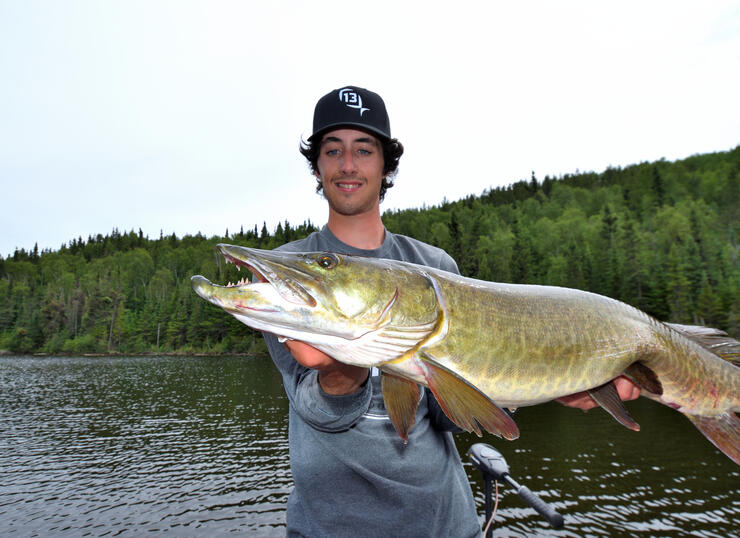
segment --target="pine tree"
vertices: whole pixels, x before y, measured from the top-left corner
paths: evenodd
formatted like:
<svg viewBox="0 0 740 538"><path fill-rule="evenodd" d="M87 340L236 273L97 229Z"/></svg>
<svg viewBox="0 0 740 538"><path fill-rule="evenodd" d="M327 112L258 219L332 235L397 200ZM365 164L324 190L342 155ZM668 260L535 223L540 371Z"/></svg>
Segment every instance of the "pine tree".
<svg viewBox="0 0 740 538"><path fill-rule="evenodd" d="M518 218L515 216L512 222L512 232L514 236L514 243L511 266L512 272L512 281L515 283L532 283L531 272L535 261L529 236L521 229Z"/></svg>
<svg viewBox="0 0 740 538"><path fill-rule="evenodd" d="M617 224L618 219L612 212L608 204L604 206L601 223L600 236L598 270L600 274L599 282L594 283L599 287L596 288L599 293L612 297L619 297L619 285L618 280L620 272L617 264L616 237L618 229Z"/></svg>
<svg viewBox="0 0 740 538"><path fill-rule="evenodd" d="M450 231L450 242L451 252L448 253L456 260L462 260L462 252L463 230L459 218L459 214L457 211L453 210L450 216L449 233Z"/></svg>
<svg viewBox="0 0 740 538"><path fill-rule="evenodd" d="M652 190L655 198L655 202L658 207L663 207L665 200L665 189L662 177L657 165L653 165L652 170Z"/></svg>
<svg viewBox="0 0 740 538"><path fill-rule="evenodd" d="M687 275L688 266L684 255L681 248L677 243L671 246L667 260L665 274L666 272L666 284L667 300L670 311L670 321L681 323L692 321L692 308L690 290L690 281Z"/></svg>

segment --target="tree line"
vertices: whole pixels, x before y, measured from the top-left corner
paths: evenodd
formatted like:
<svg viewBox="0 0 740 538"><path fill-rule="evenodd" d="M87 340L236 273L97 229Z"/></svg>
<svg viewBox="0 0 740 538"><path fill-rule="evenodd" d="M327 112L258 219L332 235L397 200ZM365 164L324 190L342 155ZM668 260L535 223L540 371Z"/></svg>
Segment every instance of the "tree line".
<svg viewBox="0 0 740 538"><path fill-rule="evenodd" d="M535 176L453 202L445 201L437 206L384 212L383 219L388 229L442 247L454 257L464 275L492 281L557 285L593 291L631 304L662 320L718 327L740 338L740 146L729 151L694 156L673 162L659 161L540 180ZM56 251L18 249L6 259L0 257L0 349L18 353L45 352L51 354L173 352L262 352L265 346L258 334L195 295L189 277L199 273L216 282L235 281L239 278L233 265L224 264L214 247L221 241L269 250L317 230L309 221L295 227L285 220L271 233L265 227L207 238L201 235L162 235L154 239L133 231L73 239Z"/></svg>

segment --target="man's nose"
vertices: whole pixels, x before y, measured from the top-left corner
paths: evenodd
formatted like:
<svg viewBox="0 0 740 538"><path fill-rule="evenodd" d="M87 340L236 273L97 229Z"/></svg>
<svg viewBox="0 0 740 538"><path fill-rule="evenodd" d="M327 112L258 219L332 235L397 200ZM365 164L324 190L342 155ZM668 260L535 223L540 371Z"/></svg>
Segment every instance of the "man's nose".
<svg viewBox="0 0 740 538"><path fill-rule="evenodd" d="M356 166L355 157L352 152L345 152L342 159L342 171L345 173L352 173L356 171Z"/></svg>

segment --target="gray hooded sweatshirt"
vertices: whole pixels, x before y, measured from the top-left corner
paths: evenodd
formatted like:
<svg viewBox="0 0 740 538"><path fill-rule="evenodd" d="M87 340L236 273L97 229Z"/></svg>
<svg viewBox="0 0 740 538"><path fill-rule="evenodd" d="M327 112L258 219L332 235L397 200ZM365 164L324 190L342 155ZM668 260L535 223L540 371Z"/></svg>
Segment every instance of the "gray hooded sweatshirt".
<svg viewBox="0 0 740 538"><path fill-rule="evenodd" d="M289 497L287 513L287 535L314 537L366 537L390 536L459 537L480 536L481 532L472 493L451 433L459 430L444 414L428 388L423 390L414 425L410 432L408 444L403 443L389 419L383 401L377 369L372 369L369 381L355 394L337 396L327 394L320 387L316 371L301 366L274 336L265 334L265 338L272 358L282 375L285 390L289 400L289 441L291 468L295 486ZM454 260L442 250L405 236L386 232L384 242L379 249L364 250L342 243L325 227L307 238L281 246L279 250L298 252L324 251L401 260L459 273Z"/></svg>

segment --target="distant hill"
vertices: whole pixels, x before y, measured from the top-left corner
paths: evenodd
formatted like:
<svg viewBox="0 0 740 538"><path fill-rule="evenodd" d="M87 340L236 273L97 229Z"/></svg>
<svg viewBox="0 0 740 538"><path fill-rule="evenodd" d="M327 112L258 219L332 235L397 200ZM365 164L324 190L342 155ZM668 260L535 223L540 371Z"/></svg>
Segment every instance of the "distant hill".
<svg viewBox="0 0 740 538"><path fill-rule="evenodd" d="M388 229L444 248L456 259L463 274L493 281L548 284L585 289L625 301L663 320L716 326L740 338L740 146L730 151L698 155L674 162L660 161L585 173L531 179L437 206L386 212L383 217ZM146 237L139 231L73 239L57 251L17 250L9 259L0 258L0 349L18 353L248 352L265 350L260 336L193 294L188 277L197 273L220 282L237 280L235 269L220 262L214 252L215 243L226 242L269 249L304 236L316 229L310 222L295 227L285 221L270 235L265 226L209 239L201 235Z"/></svg>

